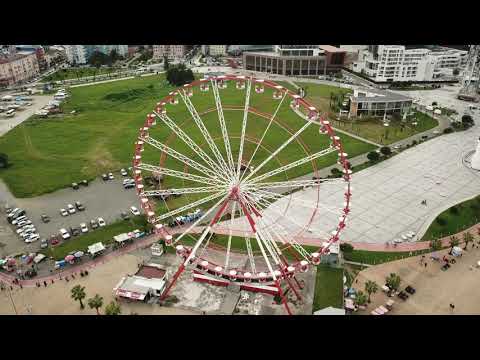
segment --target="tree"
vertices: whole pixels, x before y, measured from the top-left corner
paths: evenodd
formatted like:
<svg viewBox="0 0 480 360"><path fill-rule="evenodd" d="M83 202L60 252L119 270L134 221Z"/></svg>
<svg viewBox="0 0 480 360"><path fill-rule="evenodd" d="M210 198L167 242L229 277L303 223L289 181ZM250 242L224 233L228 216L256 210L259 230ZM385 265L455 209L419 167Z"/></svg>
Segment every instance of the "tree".
<svg viewBox="0 0 480 360"><path fill-rule="evenodd" d="M453 74L454 76L458 76L460 74L460 70L458 68L454 68L456 69L453 69Z"/></svg>
<svg viewBox="0 0 480 360"><path fill-rule="evenodd" d="M72 297L75 301L79 301L81 309L84 309L84 305L82 301L86 296L85 289L86 288L80 285L75 285L71 290L71 299Z"/></svg>
<svg viewBox="0 0 480 360"><path fill-rule="evenodd" d="M392 152L390 147L386 146L380 148L380 152L385 156L387 156L391 155Z"/></svg>
<svg viewBox="0 0 480 360"><path fill-rule="evenodd" d="M166 71L168 70L170 66L169 65L169 61L167 56L166 55L163 57L164 69Z"/></svg>
<svg viewBox="0 0 480 360"><path fill-rule="evenodd" d="M459 239L454 235L450 237L449 243L451 247L451 250L453 250L453 248L459 245Z"/></svg>
<svg viewBox="0 0 480 360"><path fill-rule="evenodd" d="M392 289L396 290L399 288L401 281L400 277L396 274L395 273L391 273L386 279L386 283L389 288Z"/></svg>
<svg viewBox="0 0 480 360"><path fill-rule="evenodd" d="M375 294L376 293L378 289L378 285L374 281L368 280L365 284L365 290L368 294L368 303L372 302L371 301L370 296L371 298L371 294Z"/></svg>
<svg viewBox="0 0 480 360"><path fill-rule="evenodd" d="M0 153L0 168L7 168L9 164L8 161L8 155L4 153Z"/></svg>
<svg viewBox="0 0 480 360"><path fill-rule="evenodd" d="M473 237L471 233L468 231L463 234L463 239L465 243L464 251L465 250L467 250L467 247L469 243L473 241Z"/></svg>
<svg viewBox="0 0 480 360"><path fill-rule="evenodd" d="M441 249L442 248L442 244L440 239L432 239L430 242L430 247L432 250L433 251L437 251Z"/></svg>
<svg viewBox="0 0 480 360"><path fill-rule="evenodd" d="M432 106L437 106L438 104L435 100L433 103L432 101Z"/></svg>
<svg viewBox="0 0 480 360"><path fill-rule="evenodd" d="M341 243L340 246L340 250L344 253L349 253L353 252L354 248L351 244L347 243Z"/></svg>
<svg viewBox="0 0 480 360"><path fill-rule="evenodd" d="M341 176L342 172L337 168L332 168L331 170L331 174L336 177L337 177Z"/></svg>
<svg viewBox="0 0 480 360"><path fill-rule="evenodd" d="M367 301L367 296L363 291L359 290L356 294L355 301L356 304L360 306L365 305Z"/></svg>
<svg viewBox="0 0 480 360"><path fill-rule="evenodd" d="M121 314L121 310L120 306L116 301L112 301L106 306L105 311L105 315L119 315Z"/></svg>
<svg viewBox="0 0 480 360"><path fill-rule="evenodd" d="M95 308L97 315L101 315L99 313L99 307L100 309L103 305L103 297L102 297L97 294L92 298L91 298L88 300L88 304L91 309Z"/></svg>
<svg viewBox="0 0 480 360"><path fill-rule="evenodd" d="M168 81L171 85L177 86L181 86L191 82L195 79L193 73L191 69L187 69L184 64L179 64L175 66L169 66L166 77Z"/></svg>
<svg viewBox="0 0 480 360"><path fill-rule="evenodd" d="M470 127L474 125L474 123L473 119L470 115L466 114L462 116L461 121L464 128L465 129Z"/></svg>
<svg viewBox="0 0 480 360"><path fill-rule="evenodd" d="M380 155L375 151L371 151L373 152L369 152L367 155L368 160L370 160L372 162L378 161L380 157Z"/></svg>

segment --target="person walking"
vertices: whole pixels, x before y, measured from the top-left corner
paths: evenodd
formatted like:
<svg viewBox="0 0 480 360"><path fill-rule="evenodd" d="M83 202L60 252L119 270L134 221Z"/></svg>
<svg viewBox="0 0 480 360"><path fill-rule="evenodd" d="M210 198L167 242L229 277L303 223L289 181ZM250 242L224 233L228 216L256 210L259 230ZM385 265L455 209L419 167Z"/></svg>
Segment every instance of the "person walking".
<svg viewBox="0 0 480 360"><path fill-rule="evenodd" d="M455 308L455 305L451 303L450 303L449 307L450 305L450 310L453 312Z"/></svg>
<svg viewBox="0 0 480 360"><path fill-rule="evenodd" d="M425 262L424 265L425 269L427 266L427 262Z"/></svg>

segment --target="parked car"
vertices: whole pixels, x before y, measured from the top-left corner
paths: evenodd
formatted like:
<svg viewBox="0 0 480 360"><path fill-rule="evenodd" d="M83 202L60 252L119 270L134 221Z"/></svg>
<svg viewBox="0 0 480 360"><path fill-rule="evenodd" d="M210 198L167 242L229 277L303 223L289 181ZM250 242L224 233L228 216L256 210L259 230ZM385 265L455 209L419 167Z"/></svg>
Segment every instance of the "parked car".
<svg viewBox="0 0 480 360"><path fill-rule="evenodd" d="M129 216L127 213L128 212L123 211L122 213L121 211L121 218L124 220L129 220L130 217Z"/></svg>
<svg viewBox="0 0 480 360"><path fill-rule="evenodd" d="M31 225L32 224L31 220L24 220L22 221L17 224L17 228L19 228L23 227L27 225Z"/></svg>
<svg viewBox="0 0 480 360"><path fill-rule="evenodd" d="M60 208L60 212L62 216L68 216L69 214L66 210L62 208L61 210Z"/></svg>
<svg viewBox="0 0 480 360"><path fill-rule="evenodd" d="M110 180L114 180L114 177L113 173L109 173L108 175L108 179Z"/></svg>
<svg viewBox="0 0 480 360"><path fill-rule="evenodd" d="M25 239L26 244L27 243L31 243L35 241L39 240L40 236L38 233L33 233Z"/></svg>
<svg viewBox="0 0 480 360"><path fill-rule="evenodd" d="M100 217L97 219L97 220L100 227L102 227L106 226L106 223L104 219Z"/></svg>
<svg viewBox="0 0 480 360"><path fill-rule="evenodd" d="M88 228L86 224L87 223L82 223L81 222L80 227L82 233L86 233L88 232Z"/></svg>
<svg viewBox="0 0 480 360"><path fill-rule="evenodd" d="M85 206L78 201L76 202L75 203L76 208L80 211L84 211L85 210Z"/></svg>
<svg viewBox="0 0 480 360"><path fill-rule="evenodd" d="M139 216L140 214L139 210L136 207L132 206L131 206L130 210L134 216Z"/></svg>
<svg viewBox="0 0 480 360"><path fill-rule="evenodd" d="M24 215L22 216L21 216L12 221L12 225L16 225L20 222L27 219L28 218Z"/></svg>
<svg viewBox="0 0 480 360"><path fill-rule="evenodd" d="M50 217L48 215L44 214L42 214L41 217L42 222L46 223L50 222Z"/></svg>
<svg viewBox="0 0 480 360"><path fill-rule="evenodd" d="M78 190L79 188L79 187L78 183L72 183L72 185L71 185L74 190Z"/></svg>
<svg viewBox="0 0 480 360"><path fill-rule="evenodd" d="M128 176L128 171L127 173L126 169L122 168L120 171L121 175L124 176Z"/></svg>
<svg viewBox="0 0 480 360"><path fill-rule="evenodd" d="M107 174L102 174L102 179L105 181L107 181L109 178Z"/></svg>
<svg viewBox="0 0 480 360"><path fill-rule="evenodd" d="M71 237L70 233L65 229L63 228L59 230L60 234L64 240L69 239Z"/></svg>
<svg viewBox="0 0 480 360"><path fill-rule="evenodd" d="M72 204L68 204L67 206L69 214L74 214L76 212L75 208Z"/></svg>
<svg viewBox="0 0 480 360"><path fill-rule="evenodd" d="M99 227L99 225L97 221L95 220L91 220L90 223L90 227L93 229L95 229Z"/></svg>
<svg viewBox="0 0 480 360"><path fill-rule="evenodd" d="M84 186L88 186L89 184L88 180L83 180L79 183Z"/></svg>
<svg viewBox="0 0 480 360"><path fill-rule="evenodd" d="M27 226L26 226L17 230L16 232L21 236L22 236L22 234L34 231L36 231L35 227L33 225L29 225Z"/></svg>
<svg viewBox="0 0 480 360"><path fill-rule="evenodd" d="M72 236L77 236L81 234L81 231L79 227L73 227L71 228L70 228Z"/></svg>
<svg viewBox="0 0 480 360"><path fill-rule="evenodd" d="M48 247L48 244L47 239L41 239L41 241L40 248L43 249Z"/></svg>

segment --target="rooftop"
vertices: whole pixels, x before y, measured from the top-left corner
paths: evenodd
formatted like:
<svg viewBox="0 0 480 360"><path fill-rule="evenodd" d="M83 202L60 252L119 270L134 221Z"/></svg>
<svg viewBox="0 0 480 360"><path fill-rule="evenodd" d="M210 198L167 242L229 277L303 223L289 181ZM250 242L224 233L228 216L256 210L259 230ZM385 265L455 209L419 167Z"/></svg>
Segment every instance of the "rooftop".
<svg viewBox="0 0 480 360"><path fill-rule="evenodd" d="M149 264L147 265L143 265L138 271L135 275L149 279L163 279L167 271L154 264Z"/></svg>
<svg viewBox="0 0 480 360"><path fill-rule="evenodd" d="M368 89L360 88L355 90L351 97L353 99L364 102L392 101L405 101L412 100L411 98L406 96L395 93L389 91L378 89ZM363 96L359 96L359 93L364 94Z"/></svg>
<svg viewBox="0 0 480 360"><path fill-rule="evenodd" d="M333 53L345 53L346 51L347 50L343 49L329 45L319 45L319 48L328 52Z"/></svg>

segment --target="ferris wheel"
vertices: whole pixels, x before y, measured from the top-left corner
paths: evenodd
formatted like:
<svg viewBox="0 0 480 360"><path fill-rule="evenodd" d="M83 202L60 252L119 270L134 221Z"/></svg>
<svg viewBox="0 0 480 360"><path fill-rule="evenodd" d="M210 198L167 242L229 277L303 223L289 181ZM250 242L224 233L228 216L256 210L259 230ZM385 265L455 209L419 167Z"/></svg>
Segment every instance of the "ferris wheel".
<svg viewBox="0 0 480 360"><path fill-rule="evenodd" d="M350 210L351 186L351 170L340 140L325 117L302 97L272 81L243 76L225 75L198 80L177 89L161 100L140 129L133 159L133 170L136 189L142 207L156 234L164 239L166 245L174 247L182 262L161 298L165 298L182 272L188 268L198 280L225 286L234 283L247 290L262 291L280 296L289 314L292 313L281 285L286 282L300 300L302 287L295 276L299 273L307 272L310 266L319 264L322 256L329 253L331 245L337 242ZM325 157L333 158L343 171L338 178L319 177L319 165ZM335 193L337 204L327 203L322 199L331 199Z"/></svg>

